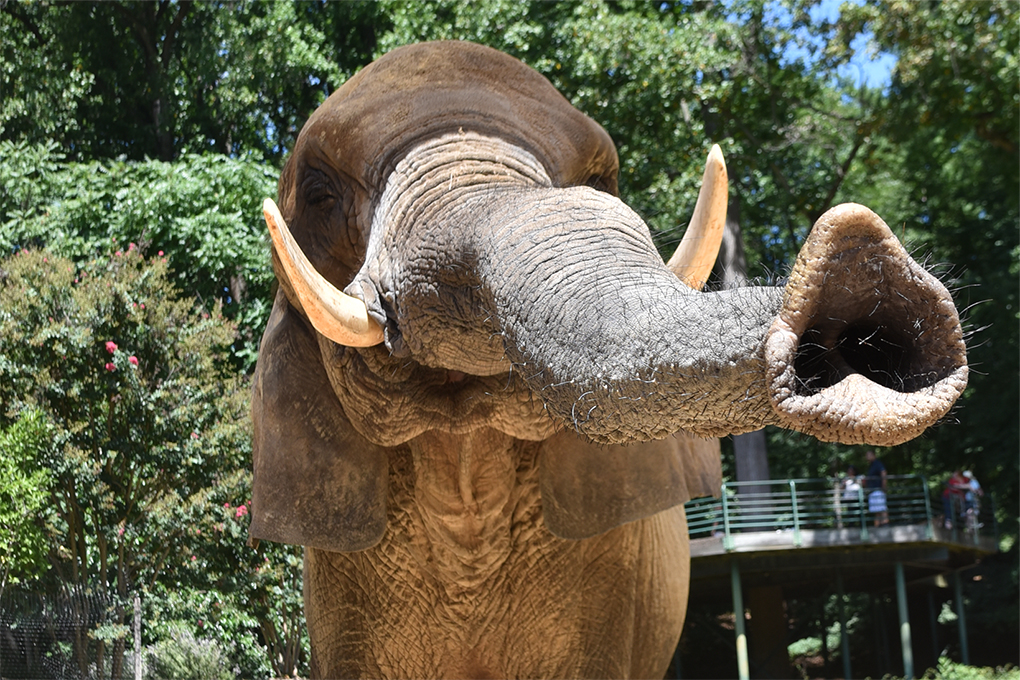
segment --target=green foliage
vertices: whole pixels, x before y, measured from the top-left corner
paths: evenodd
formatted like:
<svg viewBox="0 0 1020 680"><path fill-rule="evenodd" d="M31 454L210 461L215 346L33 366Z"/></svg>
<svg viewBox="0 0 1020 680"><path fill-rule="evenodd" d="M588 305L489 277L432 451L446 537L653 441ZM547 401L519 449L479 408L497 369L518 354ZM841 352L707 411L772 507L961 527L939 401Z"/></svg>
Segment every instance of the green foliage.
<svg viewBox="0 0 1020 680"><path fill-rule="evenodd" d="M86 585L124 597L138 586L151 587L165 572L167 563L192 552L187 529L213 487L246 464L251 452L245 393L226 360L226 348L233 336L232 326L219 313L194 311L191 302L179 300L168 278L167 265L159 258L147 260L134 250L79 265L52 253L23 251L0 263L0 427L10 428L30 408L40 412L50 439L39 462L49 471L49 504L54 514L47 581ZM79 647L77 655L95 654L101 663L104 641L99 640L93 653Z"/></svg>
<svg viewBox="0 0 1020 680"><path fill-rule="evenodd" d="M169 161L186 152L258 153L278 159L290 145L307 116L344 77L321 29L326 7L311 8L292 3L222 2L67 3L5 2L0 13L0 30L5 35L0 90L6 94L0 112L0 138L26 140L37 144L56 139L62 149L80 159L124 157L139 160L148 157Z"/></svg>
<svg viewBox="0 0 1020 680"><path fill-rule="evenodd" d="M802 656L813 656L821 653L822 643L821 638L815 637L803 638L787 645L788 654L791 660L795 659Z"/></svg>
<svg viewBox="0 0 1020 680"><path fill-rule="evenodd" d="M51 515L47 507L50 472L39 464L46 456L45 450L50 446L51 433L41 412L27 408L6 428L0 428L0 594L8 582L15 583L35 576L42 572L46 565L45 555L47 542L46 521Z"/></svg>
<svg viewBox="0 0 1020 680"><path fill-rule="evenodd" d="M953 662L950 658L942 657L938 660L937 668L927 670L922 677L925 680L1020 680L1020 669L1009 666L997 668L969 666Z"/></svg>
<svg viewBox="0 0 1020 680"><path fill-rule="evenodd" d="M166 635L168 622L184 621L203 637L217 641L244 677L306 677L308 673L309 644L304 624L302 586L302 548L262 541L256 550L247 545L251 478L247 470L239 471L224 478L196 506L187 527L189 551L184 560L167 565L160 582L145 603L147 621L154 627L150 634L159 639Z"/></svg>
<svg viewBox="0 0 1020 680"><path fill-rule="evenodd" d="M206 639L199 639L184 625L177 623L171 627L168 636L147 649L147 664L150 677L166 680L229 680L237 674L230 668L225 654L216 642Z"/></svg>
<svg viewBox="0 0 1020 680"><path fill-rule="evenodd" d="M262 199L275 195L277 173L258 158L235 160L220 155L186 156L175 163L100 161L68 163L52 143L39 146L3 141L0 150L0 252L10 253L25 247L43 247L77 261L136 247L167 260L171 280L180 291L210 306L220 301L225 315L235 321L239 330L232 349L239 367L246 372L254 365L259 339L270 310L273 276L261 207Z"/></svg>

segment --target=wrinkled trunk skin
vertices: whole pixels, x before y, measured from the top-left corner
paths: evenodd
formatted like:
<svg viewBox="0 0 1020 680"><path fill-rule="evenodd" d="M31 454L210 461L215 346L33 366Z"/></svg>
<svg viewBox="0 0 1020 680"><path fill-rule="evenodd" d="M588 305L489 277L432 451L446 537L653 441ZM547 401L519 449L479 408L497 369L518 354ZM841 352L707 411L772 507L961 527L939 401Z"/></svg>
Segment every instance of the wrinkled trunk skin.
<svg viewBox="0 0 1020 680"><path fill-rule="evenodd" d="M484 282L490 282L497 315L506 335L507 354L533 391L540 395L549 412L592 440L609 443L654 439L682 430L706 437L746 431L773 417L763 390L753 388L763 374L763 343L765 331L782 304L780 290L746 288L710 293L694 293L663 265L639 218L617 200L585 187L509 197L505 208L489 218L496 227L487 236L479 268ZM507 248L514 226L510 214L530 226L528 239Z"/></svg>

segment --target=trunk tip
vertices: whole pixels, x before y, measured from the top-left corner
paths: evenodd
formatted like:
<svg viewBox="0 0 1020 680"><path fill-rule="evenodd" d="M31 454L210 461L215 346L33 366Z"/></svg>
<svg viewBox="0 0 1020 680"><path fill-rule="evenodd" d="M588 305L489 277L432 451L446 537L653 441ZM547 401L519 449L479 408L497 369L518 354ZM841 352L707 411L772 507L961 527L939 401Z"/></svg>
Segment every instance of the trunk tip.
<svg viewBox="0 0 1020 680"><path fill-rule="evenodd" d="M784 294L784 305L767 335L765 352L768 392L782 424L828 441L892 446L916 437L947 413L966 387L968 371L964 341L957 312L947 288L912 259L879 216L862 205L843 204L825 213L816 223L795 264Z"/></svg>

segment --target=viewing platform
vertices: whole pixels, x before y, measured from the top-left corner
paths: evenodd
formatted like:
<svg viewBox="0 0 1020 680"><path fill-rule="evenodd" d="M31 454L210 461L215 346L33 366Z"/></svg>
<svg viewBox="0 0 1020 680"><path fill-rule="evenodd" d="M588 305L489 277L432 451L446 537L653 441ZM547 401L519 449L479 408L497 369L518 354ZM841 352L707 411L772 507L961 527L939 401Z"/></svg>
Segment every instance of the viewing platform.
<svg viewBox="0 0 1020 680"><path fill-rule="evenodd" d="M959 573L999 549L993 502L987 495L968 507L961 498L944 508L942 497L932 497L926 479L918 474L886 477L886 515L868 512L868 489L844 489L841 479L797 479L723 483L720 497L696 499L686 504L691 556L690 605L733 597L734 611L742 611L745 593L753 603L770 592L772 607L783 598L851 592L895 592L899 603L901 636L904 658L903 675L911 677L913 668L907 604L907 588L922 585L956 588L954 602L961 602ZM748 677L747 643L743 617L736 617L738 676ZM968 657L964 612L958 610L961 654ZM772 647L786 642L774 630ZM850 678L849 655L845 649L845 676Z"/></svg>

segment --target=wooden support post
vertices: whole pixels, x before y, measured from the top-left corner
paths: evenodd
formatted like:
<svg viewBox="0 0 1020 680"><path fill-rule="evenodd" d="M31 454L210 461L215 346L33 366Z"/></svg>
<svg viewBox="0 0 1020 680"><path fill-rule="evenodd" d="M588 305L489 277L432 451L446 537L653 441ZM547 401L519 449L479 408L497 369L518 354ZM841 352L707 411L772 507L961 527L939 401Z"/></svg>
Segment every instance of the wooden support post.
<svg viewBox="0 0 1020 680"><path fill-rule="evenodd" d="M749 671L748 652L745 625L743 600L738 562L735 558L731 560L731 583L735 622L735 628L738 676L739 680L749 680Z"/></svg>
<svg viewBox="0 0 1020 680"><path fill-rule="evenodd" d="M787 634L788 624L782 586L752 586L744 592L746 608L750 611L750 618L746 627L749 640L753 638L748 647L749 661L754 663L756 677L788 678L794 675L789 659Z"/></svg>
<svg viewBox="0 0 1020 680"><path fill-rule="evenodd" d="M844 680L848 680L852 677L851 672L851 665L849 641L846 620L845 600L843 579L841 570L837 570L836 575L836 581L838 604L838 611L840 627L840 646Z"/></svg>
<svg viewBox="0 0 1020 680"><path fill-rule="evenodd" d="M927 591L927 600L929 619L929 631L931 639L932 657L931 667L937 667L940 648L939 643L937 620L937 612L932 591L929 587Z"/></svg>
<svg viewBox="0 0 1020 680"><path fill-rule="evenodd" d="M897 561L895 565L896 586L898 606L900 639L903 661L904 677L909 680L914 677L913 655L907 598L903 562Z"/></svg>
<svg viewBox="0 0 1020 680"><path fill-rule="evenodd" d="M959 571L953 571L954 600L955 598L954 607L956 611L961 657L961 662L965 665L970 665L968 639L965 618L965 611L962 585L962 581Z"/></svg>

